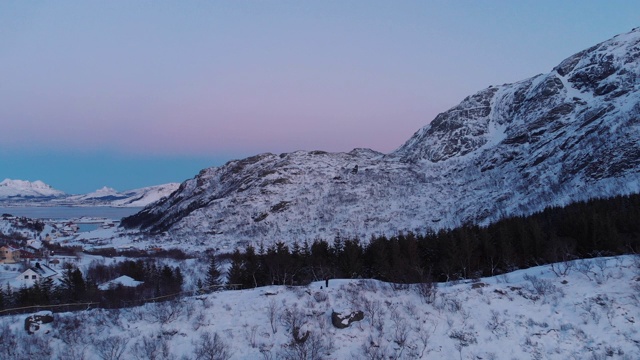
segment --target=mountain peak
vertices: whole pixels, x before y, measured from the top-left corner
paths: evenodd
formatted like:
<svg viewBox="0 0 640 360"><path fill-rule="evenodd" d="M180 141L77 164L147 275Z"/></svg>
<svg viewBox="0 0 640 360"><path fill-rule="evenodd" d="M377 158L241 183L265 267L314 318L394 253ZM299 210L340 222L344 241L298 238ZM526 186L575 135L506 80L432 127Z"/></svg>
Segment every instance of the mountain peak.
<svg viewBox="0 0 640 360"><path fill-rule="evenodd" d="M64 195L64 192L55 189L39 180L32 181L8 179L8 178L0 182L0 198L9 198L18 197L22 198L43 197L56 197Z"/></svg>
<svg viewBox="0 0 640 360"><path fill-rule="evenodd" d="M374 235L394 235L401 231L423 233L434 229L451 228L467 223L485 224L510 215L521 215L576 201L640 192L640 31L634 30L570 56L549 72L517 82L487 88L467 97L414 134L405 144L386 156L367 150L357 149L348 153L304 152L277 155L263 154L201 171L196 177L183 183L175 193L123 221L123 225L156 234L169 230L173 236L196 241L209 240L212 246L235 246L240 243L281 240L298 241L321 239L330 240L337 236L367 239Z"/></svg>
<svg viewBox="0 0 640 360"><path fill-rule="evenodd" d="M492 143L493 129L502 128L508 133L516 133L521 136L521 127L528 127L546 118L541 110L555 111L557 114L546 113L551 117L564 116L573 111L588 111L589 108L598 107L606 103L612 106L608 111L615 111L616 106L623 107L635 104L634 98L625 95L636 91L634 85L640 75L638 64L640 57L640 30L637 28L628 33L622 34L573 55L564 60L549 73L536 76L516 83L492 86L466 98L459 104L445 112L438 115L432 122L416 132L410 139L391 154L407 161L427 160L434 163L465 156L472 153L479 155L482 149ZM509 137L505 136L501 141L509 141ZM531 110L539 113L531 114Z"/></svg>
<svg viewBox="0 0 640 360"><path fill-rule="evenodd" d="M98 189L91 194L101 195L108 194L113 194L118 193L118 191L110 187L104 186L102 188Z"/></svg>

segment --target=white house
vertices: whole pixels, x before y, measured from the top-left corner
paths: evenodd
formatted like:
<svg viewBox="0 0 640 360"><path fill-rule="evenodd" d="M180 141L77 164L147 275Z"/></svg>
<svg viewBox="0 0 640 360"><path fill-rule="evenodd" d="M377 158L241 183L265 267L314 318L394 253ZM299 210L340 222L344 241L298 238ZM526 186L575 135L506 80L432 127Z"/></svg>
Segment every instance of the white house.
<svg viewBox="0 0 640 360"><path fill-rule="evenodd" d="M37 262L34 266L28 269L21 274L16 277L16 281L20 283L20 285L25 285L29 287L33 286L39 280L48 278L56 276L58 273L46 265Z"/></svg>

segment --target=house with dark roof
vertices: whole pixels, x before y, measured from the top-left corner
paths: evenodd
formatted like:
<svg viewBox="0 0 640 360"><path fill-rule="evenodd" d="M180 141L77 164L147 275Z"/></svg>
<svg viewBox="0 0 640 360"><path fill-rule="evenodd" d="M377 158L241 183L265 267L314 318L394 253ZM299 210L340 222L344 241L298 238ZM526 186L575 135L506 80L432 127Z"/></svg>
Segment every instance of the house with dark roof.
<svg viewBox="0 0 640 360"><path fill-rule="evenodd" d="M34 284L42 279L51 278L56 276L59 274L54 270L46 265L36 262L34 266L28 269L16 277L16 281L18 281L21 285L25 285L28 287L33 286Z"/></svg>

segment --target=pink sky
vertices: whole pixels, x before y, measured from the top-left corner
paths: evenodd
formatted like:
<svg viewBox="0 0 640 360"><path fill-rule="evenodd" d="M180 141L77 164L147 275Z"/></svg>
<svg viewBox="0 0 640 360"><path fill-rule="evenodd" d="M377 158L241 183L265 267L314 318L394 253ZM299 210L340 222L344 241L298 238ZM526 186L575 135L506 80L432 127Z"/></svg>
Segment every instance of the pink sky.
<svg viewBox="0 0 640 360"><path fill-rule="evenodd" d="M130 157L167 156L232 158L256 153L307 150L348 151L359 146L389 153L438 115L473 93L494 84L517 81L550 70L569 55L637 26L640 3L625 1L460 1L338 1L304 2L295 1L149 2L112 1L0 2L0 157L23 153L113 153ZM7 170L4 177L22 175Z"/></svg>

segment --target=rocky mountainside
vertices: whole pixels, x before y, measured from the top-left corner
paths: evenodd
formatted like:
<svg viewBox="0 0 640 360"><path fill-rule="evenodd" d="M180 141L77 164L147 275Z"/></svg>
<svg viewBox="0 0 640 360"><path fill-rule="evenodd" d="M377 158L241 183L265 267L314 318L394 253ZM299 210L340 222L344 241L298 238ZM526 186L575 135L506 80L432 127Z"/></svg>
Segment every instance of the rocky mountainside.
<svg viewBox="0 0 640 360"><path fill-rule="evenodd" d="M567 58L551 71L516 83L490 87L464 99L459 105L439 115L394 152L385 155L364 148L345 153L328 153L320 151L301 151L279 155L263 154L203 170L194 178L183 183L176 192L123 221L124 226L215 246L232 246L245 242L301 241L319 238L330 240L336 236L368 238L372 235L392 235L400 231L424 232L471 223L485 224L505 216L535 212L547 207L593 198L640 192L640 27Z"/></svg>

